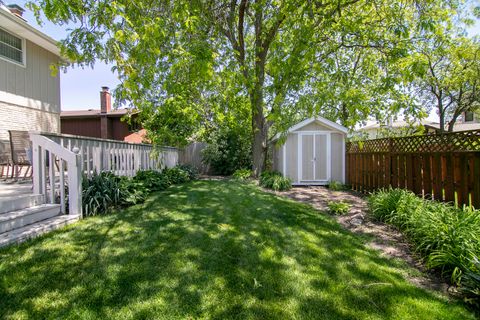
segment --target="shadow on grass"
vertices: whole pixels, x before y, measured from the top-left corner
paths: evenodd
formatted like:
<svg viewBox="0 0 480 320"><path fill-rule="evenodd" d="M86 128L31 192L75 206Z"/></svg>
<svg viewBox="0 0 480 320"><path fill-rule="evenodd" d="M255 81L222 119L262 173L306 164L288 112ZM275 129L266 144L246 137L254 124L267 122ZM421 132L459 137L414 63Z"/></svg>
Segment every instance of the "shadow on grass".
<svg viewBox="0 0 480 320"><path fill-rule="evenodd" d="M380 257L377 253L365 248L360 238L343 230L336 222L307 206L261 192L255 186L223 181L197 181L155 194L144 205L136 206L109 216L88 218L70 227L24 244L0 251L0 317L57 318L133 318L286 319L290 318L317 319L461 319L474 317L460 305L448 302L442 297L415 287L403 280L408 268L400 263Z"/></svg>

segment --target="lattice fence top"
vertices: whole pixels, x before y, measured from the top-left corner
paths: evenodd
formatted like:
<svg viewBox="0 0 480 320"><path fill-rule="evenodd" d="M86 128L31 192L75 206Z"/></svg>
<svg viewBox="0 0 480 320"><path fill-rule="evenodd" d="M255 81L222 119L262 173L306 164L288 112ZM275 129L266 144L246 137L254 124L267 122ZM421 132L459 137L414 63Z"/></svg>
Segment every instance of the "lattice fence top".
<svg viewBox="0 0 480 320"><path fill-rule="evenodd" d="M392 138L377 139L347 143L346 153L380 153L384 152L401 153L413 153L467 151L480 151L480 130L467 131L441 134L415 136Z"/></svg>

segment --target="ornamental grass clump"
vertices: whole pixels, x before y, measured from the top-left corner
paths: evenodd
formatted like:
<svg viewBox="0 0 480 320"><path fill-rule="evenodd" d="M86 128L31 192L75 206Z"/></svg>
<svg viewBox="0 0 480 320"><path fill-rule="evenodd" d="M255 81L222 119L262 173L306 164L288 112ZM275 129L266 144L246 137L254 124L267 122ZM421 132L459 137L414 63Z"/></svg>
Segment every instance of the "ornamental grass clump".
<svg viewBox="0 0 480 320"><path fill-rule="evenodd" d="M235 171L232 176L233 178L234 179L238 181L246 181L252 177L252 170L248 169L239 169Z"/></svg>
<svg viewBox="0 0 480 320"><path fill-rule="evenodd" d="M283 191L290 190L292 186L291 184L291 180L289 178L283 177L281 173L274 171L265 171L260 175L259 182L260 186L277 191Z"/></svg>
<svg viewBox="0 0 480 320"><path fill-rule="evenodd" d="M480 270L479 266L480 248L480 212L469 207L458 208L452 205L429 200L422 199L409 191L398 189L381 190L369 196L369 204L371 215L376 219L394 225L405 234L414 247L415 252L423 258L427 267L431 269L437 270L455 284L468 302L478 307L480 299Z"/></svg>

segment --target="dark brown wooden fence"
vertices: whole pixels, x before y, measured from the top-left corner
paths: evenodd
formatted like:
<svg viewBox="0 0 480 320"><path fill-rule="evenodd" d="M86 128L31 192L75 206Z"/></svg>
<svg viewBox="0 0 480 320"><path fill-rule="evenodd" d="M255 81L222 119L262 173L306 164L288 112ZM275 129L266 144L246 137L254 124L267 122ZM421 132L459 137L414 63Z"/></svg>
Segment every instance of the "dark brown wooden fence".
<svg viewBox="0 0 480 320"><path fill-rule="evenodd" d="M447 202L455 202L461 205L472 205L476 208L480 208L480 130L436 135L429 135L379 139L348 143L346 148L347 156L347 180L354 190L362 192L368 192L391 186L395 188L406 188L423 197Z"/></svg>

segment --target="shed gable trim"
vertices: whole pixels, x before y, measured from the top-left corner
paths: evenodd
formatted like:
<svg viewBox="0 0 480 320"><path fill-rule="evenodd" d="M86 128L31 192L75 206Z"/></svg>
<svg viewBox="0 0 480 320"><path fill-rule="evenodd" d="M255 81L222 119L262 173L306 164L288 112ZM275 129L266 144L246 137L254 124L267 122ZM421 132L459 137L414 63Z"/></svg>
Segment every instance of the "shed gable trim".
<svg viewBox="0 0 480 320"><path fill-rule="evenodd" d="M298 130L312 123L317 122L326 126L330 128L341 132L345 134L349 131L348 130L347 128L327 119L319 116L315 117L309 118L289 128L286 132L287 134ZM278 140L282 134L278 133L280 134L275 135L273 141Z"/></svg>

